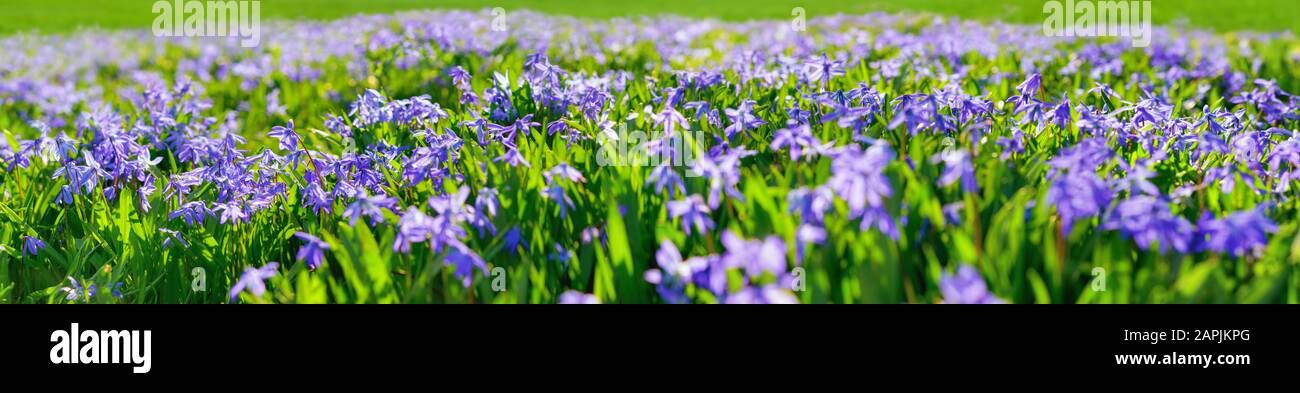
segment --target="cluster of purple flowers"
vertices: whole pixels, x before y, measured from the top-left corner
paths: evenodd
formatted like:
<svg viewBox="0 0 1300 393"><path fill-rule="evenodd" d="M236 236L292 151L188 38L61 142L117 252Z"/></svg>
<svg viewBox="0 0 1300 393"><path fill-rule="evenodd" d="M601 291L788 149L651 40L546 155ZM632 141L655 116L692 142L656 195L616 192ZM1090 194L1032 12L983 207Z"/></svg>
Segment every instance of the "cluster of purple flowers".
<svg viewBox="0 0 1300 393"><path fill-rule="evenodd" d="M790 284L793 279L788 269L786 244L779 237L773 236L758 240L747 240L729 230L722 233L721 240L727 251L721 255L711 255L684 259L676 245L670 241L664 240L655 255L658 266L645 272L645 279L656 286L656 290L662 299L669 303L689 303L692 299L686 295L685 288L689 285L707 291L720 301L728 303L763 304L789 304L799 302L790 291ZM740 271L742 278L738 290L729 283L728 272L732 270Z"/></svg>
<svg viewBox="0 0 1300 393"><path fill-rule="evenodd" d="M608 143L616 127L633 123L663 131L663 138L645 142L651 156L670 156L687 131L706 131L688 178L667 161L633 176L649 190L639 211L666 212L690 241L725 247L722 254L684 258L673 241L658 239L657 268L644 273L665 302L691 302L690 285L728 303L793 303L787 234L797 267L830 237L827 220L846 220L859 232L897 240L918 209L941 209L945 222L958 225L962 210L987 207L944 199L920 208L908 206L908 187L935 187L944 198L1001 189L1007 182L980 174L994 156L1022 170L1026 187L1052 208L1061 237L1082 228L1115 231L1145 250L1258 257L1276 231L1277 205L1194 208L1183 201L1215 183L1221 193L1250 192L1265 200L1295 198L1293 183L1300 180L1300 139L1290 130L1300 118L1300 98L1227 60L1229 42L1203 33L1156 31L1147 72L1135 72L1125 59L1134 55L1122 42L1065 40L1043 37L1035 27L944 21L898 30L909 21L894 15L842 16L821 20L810 35L775 34L774 21L737 24L666 17L627 24L528 15L529 27L498 34L464 22L482 14L453 11L294 24L267 35L276 50L240 48L214 41L184 39L148 46L131 33L113 33L104 39L44 37L36 50L15 38L0 40L0 109L28 122L15 146L0 138L4 171L52 179L51 203L63 208L129 197L143 214L158 209L162 247L176 253L191 247L184 235L220 227L235 230L268 223L283 224L283 214L309 214L389 231L393 253L410 255L423 243L469 288L476 268L486 276L490 267L479 253L498 236L507 255L531 249L522 217L498 217L501 206L519 206L521 196L546 198L563 224L556 227L588 244L602 239L602 224L588 222L594 185L612 177L582 161L593 142ZM781 189L788 212L799 217L793 231L747 240L731 230L737 204L746 202L746 189ZM974 269L962 265L939 288L949 303L996 303ZM296 232L297 260L314 272L327 262L333 238L307 225L312 233ZM259 268L247 267L230 292L232 302L244 289L260 297L279 265L272 261ZM48 226L21 234L21 256L37 258L46 247ZM144 61L172 48L186 54L171 75ZM393 70L433 85L389 86L373 70ZM575 239L546 239L555 260L567 265L577 254L564 247ZM970 58L998 58L1014 52L1019 69L1001 70ZM653 46L655 64L630 64L630 48ZM502 50L522 58L522 68L508 69L493 63ZM720 30L747 37L746 42L718 42L709 33ZM561 303L594 303L594 296L565 291ZM774 167L802 175L784 183L767 176ZM314 100L339 107L302 116ZM1193 98L1170 92L1187 85L1204 86ZM1077 91L1061 91L1062 78L1084 82ZM941 168L936 179L917 179L920 169ZM1060 45L1072 45L1078 52L1065 57ZM1184 182L1163 191L1167 177ZM56 49L86 56L50 56ZM86 293L74 280L70 295ZM1166 167L1191 168L1191 177ZM1227 103L1211 102L1210 88Z"/></svg>

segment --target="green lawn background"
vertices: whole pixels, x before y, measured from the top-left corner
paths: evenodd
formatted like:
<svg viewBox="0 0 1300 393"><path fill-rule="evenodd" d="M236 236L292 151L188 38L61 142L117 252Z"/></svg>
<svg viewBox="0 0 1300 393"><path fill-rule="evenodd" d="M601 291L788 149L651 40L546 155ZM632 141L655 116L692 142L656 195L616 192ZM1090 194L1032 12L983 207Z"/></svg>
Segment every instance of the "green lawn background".
<svg viewBox="0 0 1300 393"><path fill-rule="evenodd" d="M537 1L501 0L261 0L262 19L329 19L360 13L387 13L400 10L446 8L475 10L502 6L506 10L530 9L542 12L599 18L670 13L688 16L736 20L763 18L789 18L793 7L803 7L809 16L843 13L855 14L876 11L908 11L934 13L983 20L997 19L1017 23L1041 23L1044 17L1042 10L1044 0L896 0L892 1L872 0L671 0L649 1L605 0L551 0ZM153 0L0 0L0 36L21 32L60 33L87 27L148 29L154 17L151 8ZM1157 25L1184 21L1193 26L1215 30L1296 31L1300 23L1300 0L1153 0L1153 20Z"/></svg>

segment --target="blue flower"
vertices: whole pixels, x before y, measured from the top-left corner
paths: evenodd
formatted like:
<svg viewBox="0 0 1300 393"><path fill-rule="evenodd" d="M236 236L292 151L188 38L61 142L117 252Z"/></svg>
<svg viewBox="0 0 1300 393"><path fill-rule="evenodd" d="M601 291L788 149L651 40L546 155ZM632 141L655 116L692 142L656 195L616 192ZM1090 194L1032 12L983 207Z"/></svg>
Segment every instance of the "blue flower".
<svg viewBox="0 0 1300 393"><path fill-rule="evenodd" d="M757 103L752 100L743 100L737 108L729 108L724 111L726 115L732 123L724 129L727 139L730 140L739 132L745 132L748 136L748 130L755 129L767 123L752 113L754 107Z"/></svg>
<svg viewBox="0 0 1300 393"><path fill-rule="evenodd" d="M324 258L324 250L330 249L329 244L309 234L302 232L296 232L294 235L305 243L300 247L296 255L296 260L301 261L305 260L309 269L314 270L318 268L323 262Z"/></svg>
<svg viewBox="0 0 1300 393"><path fill-rule="evenodd" d="M725 304L798 304L797 298L787 290L775 284L767 284L760 286L750 286L743 288L735 293L726 297Z"/></svg>
<svg viewBox="0 0 1300 393"><path fill-rule="evenodd" d="M264 294L266 289L264 281L274 277L277 271L278 266L278 262L269 262L260 268L246 267L243 273L237 282L231 287L230 294L230 302L233 303L238 299L238 294L246 289L255 296L259 297Z"/></svg>
<svg viewBox="0 0 1300 393"><path fill-rule="evenodd" d="M166 235L163 240L162 247L165 249L171 245L174 240L186 248L189 248L189 244L183 237L180 232L173 230L165 228L159 228L159 231Z"/></svg>
<svg viewBox="0 0 1300 393"><path fill-rule="evenodd" d="M647 178L646 185L654 184L656 192L663 193L667 189L666 197L670 198L674 197L678 192L685 193L685 185L683 179L671 165L665 163L655 167Z"/></svg>
<svg viewBox="0 0 1300 393"><path fill-rule="evenodd" d="M480 257L467 246L457 240L449 243L448 248L448 252L444 259L444 264L455 267L453 271L454 275L462 280L463 287L469 287L472 281L472 271L476 266L486 277L488 274L488 268L484 260Z"/></svg>
<svg viewBox="0 0 1300 393"><path fill-rule="evenodd" d="M1051 182L1047 195L1047 201L1056 206L1062 222L1062 233L1068 234L1072 229L1074 223L1080 219L1096 216L1111 203L1112 194L1104 182L1092 173L1072 173L1060 176Z"/></svg>
<svg viewBox="0 0 1300 393"><path fill-rule="evenodd" d="M941 162L945 165L938 183L942 186L948 186L960 180L963 191L968 192L974 192L978 191L974 169L970 159L970 154L964 150L947 150L932 157L930 162L937 163Z"/></svg>
<svg viewBox="0 0 1300 393"><path fill-rule="evenodd" d="M558 304L600 304L599 299L594 295L580 292L572 290L568 290L561 294L558 300Z"/></svg>
<svg viewBox="0 0 1300 393"><path fill-rule="evenodd" d="M564 189L558 184L553 183L541 190L541 195L546 198L556 202L559 205L561 218L565 217L567 210L574 207L574 202L565 193Z"/></svg>
<svg viewBox="0 0 1300 393"><path fill-rule="evenodd" d="M343 216L349 218L349 225L355 226L358 218L362 216L369 217L372 225L384 222L383 210L395 211L397 199L381 194L373 196L369 196L362 190L343 212Z"/></svg>
<svg viewBox="0 0 1300 393"><path fill-rule="evenodd" d="M814 137L808 124L804 123L781 129L776 131L769 146L773 151L777 151L785 147L789 147L789 156L791 160L797 160L804 157L811 157L825 153L830 150L834 143L829 143L823 144Z"/></svg>
<svg viewBox="0 0 1300 393"><path fill-rule="evenodd" d="M951 304L998 304L1006 303L988 291L985 283L978 272L972 267L968 265L962 265L957 270L957 275L950 275L944 272L940 278L939 288L944 297L944 302Z"/></svg>
<svg viewBox="0 0 1300 393"><path fill-rule="evenodd" d="M667 202L667 207L670 218L676 219L680 217L682 223L683 231L688 235L692 233L691 227L695 227L695 232L701 235L705 234L714 227L714 222L709 218L710 209L701 196L697 195L691 195L681 200Z"/></svg>
<svg viewBox="0 0 1300 393"><path fill-rule="evenodd" d="M586 181L581 172L566 163L561 162L543 174L546 178L552 180L558 178L566 179L571 182L581 183Z"/></svg>
<svg viewBox="0 0 1300 393"><path fill-rule="evenodd" d="M506 250L512 255L516 254L518 248L521 244L526 250L528 247L527 243L523 241L520 227L516 225L506 232L503 237L504 249Z"/></svg>
<svg viewBox="0 0 1300 393"><path fill-rule="evenodd" d="M1133 238L1140 247L1150 250L1155 243L1162 254L1170 248L1182 253L1188 251L1192 241L1193 227L1187 220L1172 214L1167 203L1146 195L1138 195L1122 202L1113 210L1102 228L1111 230L1118 229L1127 237Z"/></svg>
<svg viewBox="0 0 1300 393"><path fill-rule="evenodd" d="M893 151L883 141L873 145L864 152L855 145L842 149L836 153L831 165L831 177L826 184L838 197L846 202L849 208L850 217L861 219L860 227L864 230L874 227L894 239L898 239L897 225L884 206L885 198L892 196L892 188L883 170L895 158Z"/></svg>
<svg viewBox="0 0 1300 393"><path fill-rule="evenodd" d="M285 126L274 126L268 134L268 136L275 138L279 141L279 147L283 150L291 152L295 152L298 150L299 138L294 129L294 123L292 119L290 119Z"/></svg>
<svg viewBox="0 0 1300 393"><path fill-rule="evenodd" d="M1263 207L1230 214L1222 219L1214 219L1207 211L1198 224L1199 232L1195 235L1199 243L1198 249L1230 254L1236 257L1248 255L1259 255L1268 244L1268 234L1278 232L1278 227L1262 211Z"/></svg>
<svg viewBox="0 0 1300 393"><path fill-rule="evenodd" d="M786 250L785 242L776 236L770 236L762 240L747 240L728 230L723 232L721 240L726 249L726 253L722 257L722 264L728 268L742 268L749 278L759 278L765 271L779 277L787 273Z"/></svg>
<svg viewBox="0 0 1300 393"><path fill-rule="evenodd" d="M814 57L805 63L807 70L806 74L810 82L820 82L823 87L827 86L831 78L835 76L844 75L845 73L843 66L845 62L842 60L830 60L824 52L820 57Z"/></svg>
<svg viewBox="0 0 1300 393"><path fill-rule="evenodd" d="M66 278L71 282L69 286L60 287L60 291L66 293L65 300L74 301L81 299L87 295L84 288L81 285L75 278L70 276Z"/></svg>
<svg viewBox="0 0 1300 393"><path fill-rule="evenodd" d="M22 250L24 255L29 255L34 256L38 255L39 251L45 248L46 244L41 240L35 237L25 235L23 238L24 241Z"/></svg>

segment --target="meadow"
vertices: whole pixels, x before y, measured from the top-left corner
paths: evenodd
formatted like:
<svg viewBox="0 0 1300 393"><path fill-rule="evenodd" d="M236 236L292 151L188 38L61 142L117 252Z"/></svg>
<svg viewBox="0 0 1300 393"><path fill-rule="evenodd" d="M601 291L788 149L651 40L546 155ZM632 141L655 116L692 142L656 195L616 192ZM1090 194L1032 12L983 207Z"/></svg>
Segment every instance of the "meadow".
<svg viewBox="0 0 1300 393"><path fill-rule="evenodd" d="M869 13L827 2L807 2L808 19L791 23L788 6L715 4L690 10L683 3L581 7L563 1L500 17L485 9L396 12L414 2L388 1L357 16L349 5L301 7L265 0L269 21L257 48L213 38L158 38L141 29L75 31L78 20L49 21L47 33L0 37L0 303L1294 303L1300 300L1300 227L1296 183L1299 179L1300 44L1268 1L1234 3L1251 18L1189 5L1188 26L1160 26L1144 49L1120 38L1047 38L1033 14L948 2L908 1L908 13ZM103 10L102 27L134 27L136 14ZM931 15L962 11L970 20ZM667 10L687 15L629 16ZM40 23L8 24L20 32Z"/></svg>

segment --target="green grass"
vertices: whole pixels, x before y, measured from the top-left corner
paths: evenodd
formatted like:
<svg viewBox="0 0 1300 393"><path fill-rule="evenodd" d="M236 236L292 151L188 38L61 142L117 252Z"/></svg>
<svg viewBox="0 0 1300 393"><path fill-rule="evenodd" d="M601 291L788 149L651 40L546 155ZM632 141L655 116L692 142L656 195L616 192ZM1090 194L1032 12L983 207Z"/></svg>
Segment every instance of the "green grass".
<svg viewBox="0 0 1300 393"><path fill-rule="evenodd" d="M905 11L928 12L982 20L996 19L1018 23L1042 23L1042 0L985 1L981 0L898 0L894 1L814 0L783 1L779 0L725 0L707 1L675 0L640 2L616 1L550 0L546 1L506 0L483 1L473 0L262 0L263 19L331 19L359 13L387 13L400 10L438 8L476 9L503 7L508 10L526 8L549 13L599 18L667 13L732 20L763 18L789 18L793 7L803 7L810 16L844 13L862 13L874 11ZM149 28L154 16L150 8L154 1L139 0L96 1L92 0L65 0L42 2L26 0L0 0L0 35L21 32L62 33L85 27L118 28ZM1192 26L1219 30L1296 31L1300 23L1300 2L1292 0L1193 0L1183 1L1155 0L1153 4L1153 22L1159 25L1185 20Z"/></svg>

